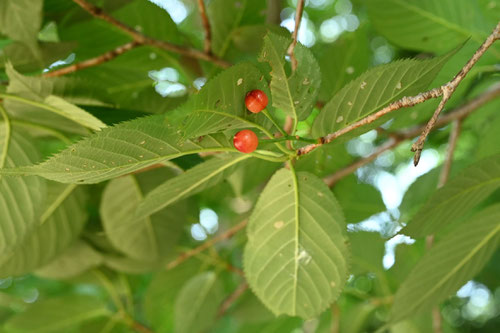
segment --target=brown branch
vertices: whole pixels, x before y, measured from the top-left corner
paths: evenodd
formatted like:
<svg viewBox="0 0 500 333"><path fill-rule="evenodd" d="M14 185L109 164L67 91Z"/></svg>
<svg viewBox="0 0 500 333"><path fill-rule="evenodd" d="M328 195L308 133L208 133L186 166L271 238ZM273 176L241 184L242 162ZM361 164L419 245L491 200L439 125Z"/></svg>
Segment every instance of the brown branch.
<svg viewBox="0 0 500 333"><path fill-rule="evenodd" d="M415 166L418 164L425 141L428 135L435 124L440 114L448 100L449 100L460 83L464 79L467 74L491 45L497 40L500 39L500 21L493 31L483 43L476 51L472 57L456 75L452 80L442 86L441 89L443 93L443 97L438 107L422 132L419 138L412 146L411 150L415 152L414 161Z"/></svg>
<svg viewBox="0 0 500 333"><path fill-rule="evenodd" d="M368 156L360 159L345 168L341 169L330 175L323 178L323 181L330 187L334 186L339 180L354 172L359 168L373 161L380 155L386 151L394 148L406 140L414 138L417 135L425 128L425 125L421 125L410 129L387 134L390 138L387 142L378 148L375 152ZM433 130L444 126L452 122L460 121L478 108L499 96L500 96L500 84L495 84L485 92L472 100L450 112L438 119ZM385 130L380 132L385 133Z"/></svg>
<svg viewBox="0 0 500 333"><path fill-rule="evenodd" d="M217 317L222 317L227 311L242 294L248 289L248 285L246 282L242 282L234 291L233 293L226 298L219 308L218 312Z"/></svg>
<svg viewBox="0 0 500 333"><path fill-rule="evenodd" d="M204 52L207 54L211 54L211 29L209 21L207 16L206 9L204 2L204 0L198 0L198 5L202 21L203 27L205 31L204 48Z"/></svg>
<svg viewBox="0 0 500 333"><path fill-rule="evenodd" d="M332 174L323 178L323 181L330 187L334 186L339 180L345 177L354 172L359 168L371 162L384 152L392 149L400 144L405 139L401 138L394 137L389 139L386 143L381 146L374 152L368 156L360 159L356 161L348 166L344 168L339 170Z"/></svg>
<svg viewBox="0 0 500 333"><path fill-rule="evenodd" d="M248 220L243 220L243 221L234 226L223 233L205 242L199 246L193 249L187 251L178 256L176 259L167 264L167 270L173 269L180 264L190 258L207 249L211 247L215 244L219 242L230 238L242 229L246 227ZM232 266L227 269L234 271L239 270L238 275L242 271Z"/></svg>
<svg viewBox="0 0 500 333"><path fill-rule="evenodd" d="M450 133L449 142L445 158L442 169L440 175L438 185L437 187L438 189L444 186L447 181L449 177L450 172L454 153L456 146L461 130L462 118L453 121L452 129Z"/></svg>
<svg viewBox="0 0 500 333"><path fill-rule="evenodd" d="M136 332L141 333L155 333L150 328L134 320L131 323L131 328L135 330Z"/></svg>
<svg viewBox="0 0 500 333"><path fill-rule="evenodd" d="M449 82L441 86L419 94L414 96L406 97L392 103L380 110L354 123L335 132L319 138L317 143L305 146L297 150L297 156L306 154L320 146L331 142L335 139L360 127L368 124L393 111L403 108L411 107L433 98L437 98L443 96L443 98L435 113L427 125L423 128L421 137L413 146L416 152L414 161L417 165L421 150L419 141L423 147L423 142L432 128L436 125L439 115L446 102L461 81L484 53L496 40L500 39L500 22L493 32L475 53L458 74Z"/></svg>
<svg viewBox="0 0 500 333"><path fill-rule="evenodd" d="M130 27L102 11L102 9L84 0L72 0L89 13L95 17L104 20L132 37L135 42L142 45L149 45L192 58L211 62L221 67L226 68L230 66L231 64L213 55L198 50L177 45L164 41L148 37Z"/></svg>
<svg viewBox="0 0 500 333"><path fill-rule="evenodd" d="M65 67L52 71L44 73L43 76L46 77L55 77L65 75L83 69L95 66L111 60L126 52L131 50L136 47L142 45L137 42L133 41L120 46L115 49L93 58Z"/></svg>
<svg viewBox="0 0 500 333"><path fill-rule="evenodd" d="M298 0L297 5L295 19L295 25L294 30L292 34L292 42L288 48L287 53L289 55L291 63L292 71L295 71L298 65L298 63L295 57L294 52L295 47L297 43L298 33L300 26L301 21L304 7L304 0Z"/></svg>
<svg viewBox="0 0 500 333"><path fill-rule="evenodd" d="M413 106L423 102L429 99L439 97L442 93L440 88L436 88L411 97L404 97L397 101L392 103L380 110L331 134L319 138L317 143L305 146L297 150L297 155L300 156L308 153L320 146L331 142L335 139L360 127L368 124L391 112L399 109Z"/></svg>

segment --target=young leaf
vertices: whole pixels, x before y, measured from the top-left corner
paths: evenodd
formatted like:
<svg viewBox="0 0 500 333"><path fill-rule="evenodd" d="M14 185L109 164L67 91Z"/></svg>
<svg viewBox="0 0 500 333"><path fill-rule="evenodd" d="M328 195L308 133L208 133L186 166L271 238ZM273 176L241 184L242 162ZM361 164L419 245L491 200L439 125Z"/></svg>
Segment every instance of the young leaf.
<svg viewBox="0 0 500 333"><path fill-rule="evenodd" d="M154 215L147 215L140 218L136 217L135 213L139 204L144 197L146 190L139 181L138 177L150 177L156 174L147 173L135 176L131 175L112 180L107 186L103 194L100 211L105 232L113 245L122 252L135 259L149 261L155 261L163 258L171 252L180 234L182 224L179 218L182 214L182 207L177 206L166 210L155 211ZM162 182L166 177L157 177L156 182Z"/></svg>
<svg viewBox="0 0 500 333"><path fill-rule="evenodd" d="M396 293L390 317L390 322L396 322L430 308L455 292L466 282L475 276L487 262L500 243L500 204L489 207L478 213L465 223L439 241L435 246L431 248L417 264Z"/></svg>
<svg viewBox="0 0 500 333"><path fill-rule="evenodd" d="M59 97L53 95L49 95L44 99L44 103L49 107L44 107L44 109L49 110L75 122L83 126L91 129L95 131L98 131L107 126L103 122L86 111L70 103Z"/></svg>
<svg viewBox="0 0 500 333"><path fill-rule="evenodd" d="M40 164L20 170L10 170L11 174L39 175L43 177L65 183L95 183L127 174L157 163L185 155L208 151L235 151L224 135L205 136L197 140L187 140L183 142L177 129L169 124L165 115L154 115L122 123L112 127L108 127L84 139ZM10 171L4 169L0 172L5 174Z"/></svg>
<svg viewBox="0 0 500 333"><path fill-rule="evenodd" d="M0 3L0 33L5 35L14 40L21 41L28 45L32 48L36 48L37 35L42 22L42 16L43 0L2 0Z"/></svg>
<svg viewBox="0 0 500 333"><path fill-rule="evenodd" d="M87 194L84 188L73 185L66 185L50 182L48 188L47 201L43 212L36 216L34 224L30 228L24 237L18 239L14 246L7 251L2 251L0 257L0 276L6 277L12 275L20 275L28 273L47 264L56 257L65 251L78 236L87 220L87 213L85 207Z"/></svg>
<svg viewBox="0 0 500 333"><path fill-rule="evenodd" d="M182 199L202 191L219 183L230 175L238 163L247 159L251 155L239 154L225 156L221 158L214 158L198 165L178 176L170 179L165 182L146 195L139 205L136 214L137 217L146 217Z"/></svg>
<svg viewBox="0 0 500 333"><path fill-rule="evenodd" d="M369 70L342 88L323 108L314 122L312 131L314 136L322 136L332 133L381 109L388 104L405 96L410 96L425 90L435 77L443 66L456 50L443 56L421 61L412 59L401 60L379 66ZM367 126L363 126L365 131L370 130Z"/></svg>
<svg viewBox="0 0 500 333"><path fill-rule="evenodd" d="M406 49L431 52L443 52L470 38L478 45L482 43L493 27L488 27L476 1L462 0L444 0L440 1L428 0L374 0L368 2L369 16L375 28L392 42Z"/></svg>
<svg viewBox="0 0 500 333"><path fill-rule="evenodd" d="M93 267L99 266L102 262L102 257L100 254L84 241L77 240L65 251L48 264L36 270L36 275L50 279L66 279L75 277Z"/></svg>
<svg viewBox="0 0 500 333"><path fill-rule="evenodd" d="M7 91L9 94L2 97L6 100L6 107L9 112L20 118L38 122L47 126L60 129L67 132L74 132L80 134L88 134L84 127L90 128L94 130L98 130L106 126L103 122L84 110L58 97L50 95L55 86L50 82L46 82L40 79L32 79L18 73L11 64L7 64L6 71L10 79Z"/></svg>
<svg viewBox="0 0 500 333"><path fill-rule="evenodd" d="M175 302L174 313L175 318L174 333L196 333L206 331L214 323L217 313L218 308L224 297L223 288L221 282L217 279L217 275L213 272L207 272L196 276L187 281L178 294Z"/></svg>
<svg viewBox="0 0 500 333"><path fill-rule="evenodd" d="M293 53L298 61L298 68L288 77L285 67L285 56L291 40L272 33L270 33L264 37L264 45L259 60L262 62L268 62L272 68L271 75L272 79L270 84L273 106L281 109L288 115L295 119L302 120L306 119L311 111L320 87L321 77L319 66L311 52L305 47L298 43Z"/></svg>
<svg viewBox="0 0 500 333"><path fill-rule="evenodd" d="M172 118L180 118L178 123L184 138L193 138L225 130L248 127L267 126L268 120L262 113L254 114L248 111L245 106L245 97L248 92L254 89L259 89L263 91L270 97L269 90L262 74L256 67L248 63L240 63L224 71L205 84L198 94L193 96L188 102L176 110L169 116Z"/></svg>
<svg viewBox="0 0 500 333"><path fill-rule="evenodd" d="M284 314L306 318L311 318L318 315L337 298L346 281L348 273L348 256L344 231L344 219L339 205L331 192L322 180L311 174L304 172L297 173L286 169L281 169L271 179L262 193L250 218L248 229L248 241L244 253L244 262L245 274L250 286L259 298L275 315Z"/></svg>
<svg viewBox="0 0 500 333"><path fill-rule="evenodd" d="M5 177L0 174L0 240L0 251L1 257L8 253L24 239L32 228L36 225L44 207L47 188L46 180L36 177ZM35 148L29 137L18 133L16 128L11 128L5 121L0 123L0 171L10 168L32 164L39 159L39 153Z"/></svg>
<svg viewBox="0 0 500 333"><path fill-rule="evenodd" d="M472 165L458 174L453 178L443 187L435 192L424 205L415 216L401 232L414 238L432 234L461 217L489 196L493 192L500 187L500 154L497 154L482 160Z"/></svg>
<svg viewBox="0 0 500 333"><path fill-rule="evenodd" d="M15 315L6 322L5 327L7 332L25 333L36 332L68 332L82 323L91 319L104 316L110 316L111 314L107 307L106 303L99 299L91 296L81 295L68 295L60 297L47 299L38 301L32 305L24 312Z"/></svg>

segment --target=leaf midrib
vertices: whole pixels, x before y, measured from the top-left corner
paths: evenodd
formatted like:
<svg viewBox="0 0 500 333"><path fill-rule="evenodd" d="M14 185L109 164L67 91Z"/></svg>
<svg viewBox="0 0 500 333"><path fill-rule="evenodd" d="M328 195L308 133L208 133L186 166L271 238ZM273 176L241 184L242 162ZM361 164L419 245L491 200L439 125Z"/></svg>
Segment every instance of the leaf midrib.
<svg viewBox="0 0 500 333"><path fill-rule="evenodd" d="M297 176L294 168L290 162L290 171L292 175L294 195L295 207L294 211L295 215L295 236L294 234L295 242L294 269L294 274L293 297L293 308L292 312L294 316L297 312L296 313L297 299L298 278L299 254L299 212L299 193Z"/></svg>

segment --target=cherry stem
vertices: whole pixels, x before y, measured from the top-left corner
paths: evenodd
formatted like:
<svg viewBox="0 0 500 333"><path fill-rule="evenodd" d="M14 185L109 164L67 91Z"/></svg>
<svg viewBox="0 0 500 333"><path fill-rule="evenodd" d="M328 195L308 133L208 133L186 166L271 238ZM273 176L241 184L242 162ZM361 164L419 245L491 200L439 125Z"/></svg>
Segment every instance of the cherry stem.
<svg viewBox="0 0 500 333"><path fill-rule="evenodd" d="M305 138L297 136L291 136L287 135L274 139L270 139L262 140L262 142L269 143L279 142L291 140L289 141L297 141L309 143L317 143L318 141L314 139Z"/></svg>
<svg viewBox="0 0 500 333"><path fill-rule="evenodd" d="M272 123L280 132L283 136L287 136L287 134L277 123L269 113L267 110L268 109L265 109L261 111Z"/></svg>

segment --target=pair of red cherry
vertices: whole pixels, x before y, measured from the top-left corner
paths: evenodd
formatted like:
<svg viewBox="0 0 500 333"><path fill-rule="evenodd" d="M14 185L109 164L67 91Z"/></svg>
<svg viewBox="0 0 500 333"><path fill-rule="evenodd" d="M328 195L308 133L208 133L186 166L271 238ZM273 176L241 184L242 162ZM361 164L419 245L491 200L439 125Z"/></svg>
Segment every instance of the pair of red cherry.
<svg viewBox="0 0 500 333"><path fill-rule="evenodd" d="M251 130L246 129L236 133L233 139L233 144L236 149L241 152L246 153L250 153L256 150L258 143L258 139L256 134ZM248 92L245 98L245 103L246 107L250 112L254 113L258 113L266 108L268 101L268 97L263 91L259 90L253 90Z"/></svg>

